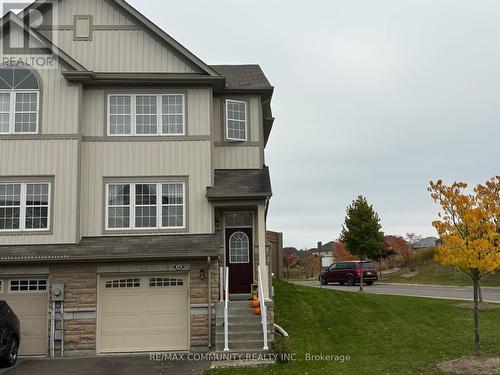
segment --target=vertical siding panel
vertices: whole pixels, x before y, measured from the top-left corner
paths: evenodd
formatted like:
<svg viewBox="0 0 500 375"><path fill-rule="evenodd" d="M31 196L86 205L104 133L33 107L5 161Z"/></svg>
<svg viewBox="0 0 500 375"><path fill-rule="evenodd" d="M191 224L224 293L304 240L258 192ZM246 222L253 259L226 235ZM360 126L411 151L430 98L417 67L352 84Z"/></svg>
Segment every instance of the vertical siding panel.
<svg viewBox="0 0 500 375"><path fill-rule="evenodd" d="M0 163L0 176L55 176L53 200L51 205L52 225L52 234L42 235L0 236L0 244L35 244L58 243L69 243L76 242L76 217L75 213L77 194L77 141L67 140L0 140L0 160L5 160L9 163Z"/></svg>
<svg viewBox="0 0 500 375"><path fill-rule="evenodd" d="M247 169L257 169L262 167L260 159L260 147L240 147L235 146L231 147L215 147L214 152L214 169L236 169L240 168Z"/></svg>
<svg viewBox="0 0 500 375"><path fill-rule="evenodd" d="M58 42L61 48L89 70L104 72L161 72L184 73L192 73L196 72L172 52L167 45L160 43L147 31L136 29L132 30L93 30L92 41L73 41L73 30L58 30Z"/></svg>
<svg viewBox="0 0 500 375"><path fill-rule="evenodd" d="M83 192L82 205L82 234L87 235L100 235L104 217L101 212L101 208L104 201L103 190L103 177L110 176L174 176L187 175L189 179L189 217L191 233L209 233L211 220L209 202L204 198L206 187L210 185L209 161L210 157L210 141L136 142L125 142L86 142L83 146L84 164L83 169L84 173L83 180L88 181Z"/></svg>

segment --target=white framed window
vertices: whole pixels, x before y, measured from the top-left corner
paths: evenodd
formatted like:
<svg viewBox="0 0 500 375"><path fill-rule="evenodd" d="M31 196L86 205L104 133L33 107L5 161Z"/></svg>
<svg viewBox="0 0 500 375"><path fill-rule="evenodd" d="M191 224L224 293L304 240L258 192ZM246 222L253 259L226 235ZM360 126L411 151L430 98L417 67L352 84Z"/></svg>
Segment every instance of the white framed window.
<svg viewBox="0 0 500 375"><path fill-rule="evenodd" d="M245 233L241 232L236 232L232 234L229 240L229 247L230 263L236 264L241 263L249 263L250 259L249 258L249 237Z"/></svg>
<svg viewBox="0 0 500 375"><path fill-rule="evenodd" d="M0 232L5 231L46 231L50 229L51 182L31 182L29 183L0 183Z"/></svg>
<svg viewBox="0 0 500 375"><path fill-rule="evenodd" d="M5 66L0 68L0 134L38 134L39 112L39 84L37 79L33 72L29 69L21 66Z"/></svg>
<svg viewBox="0 0 500 375"><path fill-rule="evenodd" d="M149 280L149 287L160 287L179 286L183 286L184 284L184 280L179 278L159 277L150 277Z"/></svg>
<svg viewBox="0 0 500 375"><path fill-rule="evenodd" d="M0 280L0 294L3 293L3 280Z"/></svg>
<svg viewBox="0 0 500 375"><path fill-rule="evenodd" d="M121 279L117 279L108 281L106 281L105 286L106 289L127 288L139 288L140 286L140 278L125 278Z"/></svg>
<svg viewBox="0 0 500 375"><path fill-rule="evenodd" d="M136 183L110 183L106 185L106 230L145 230L168 229L184 229L186 226L186 200L185 198L186 190L184 182L163 182L153 183L149 182L145 183L138 182Z"/></svg>
<svg viewBox="0 0 500 375"><path fill-rule="evenodd" d="M47 279L13 279L9 281L9 293L24 293L43 292L47 292Z"/></svg>
<svg viewBox="0 0 500 375"><path fill-rule="evenodd" d="M247 141L247 103L242 101L231 100L227 99L226 102L226 139L234 141Z"/></svg>
<svg viewBox="0 0 500 375"><path fill-rule="evenodd" d="M174 136L185 135L185 94L110 94L108 97L108 135L115 136Z"/></svg>
<svg viewBox="0 0 500 375"><path fill-rule="evenodd" d="M154 229L157 228L157 184L135 184L135 228L147 229L150 228Z"/></svg>

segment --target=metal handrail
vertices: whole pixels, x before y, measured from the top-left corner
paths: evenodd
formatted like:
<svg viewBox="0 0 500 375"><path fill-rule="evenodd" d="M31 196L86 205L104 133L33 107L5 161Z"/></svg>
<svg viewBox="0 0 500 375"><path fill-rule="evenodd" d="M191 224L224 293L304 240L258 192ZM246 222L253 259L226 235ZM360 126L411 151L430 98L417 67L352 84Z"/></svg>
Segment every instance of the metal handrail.
<svg viewBox="0 0 500 375"><path fill-rule="evenodd" d="M219 278L219 283L220 295L219 300L222 301L224 300L224 267L220 267Z"/></svg>
<svg viewBox="0 0 500 375"><path fill-rule="evenodd" d="M224 351L229 351L229 344L228 325L228 313L229 291L229 268L225 266L225 292L224 319Z"/></svg>
<svg viewBox="0 0 500 375"><path fill-rule="evenodd" d="M267 308L265 304L263 288L262 279L261 269L259 265L258 270L258 293L261 310L262 323L264 343L263 344L263 350L268 350L268 344L267 317Z"/></svg>

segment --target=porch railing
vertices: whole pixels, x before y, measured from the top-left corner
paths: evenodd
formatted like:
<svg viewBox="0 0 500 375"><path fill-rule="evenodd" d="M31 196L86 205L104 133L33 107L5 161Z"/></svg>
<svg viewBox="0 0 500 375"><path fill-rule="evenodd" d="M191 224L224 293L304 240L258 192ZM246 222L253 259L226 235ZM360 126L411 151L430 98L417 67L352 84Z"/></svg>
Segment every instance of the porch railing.
<svg viewBox="0 0 500 375"><path fill-rule="evenodd" d="M262 280L262 275L260 265L258 268L258 294L261 310L262 325L264 342L263 343L263 350L269 350L268 346L267 313L267 309L264 298L264 294Z"/></svg>
<svg viewBox="0 0 500 375"><path fill-rule="evenodd" d="M224 274L225 279L224 300L225 298L224 305L224 351L229 351L229 343L228 322L228 313L229 291L229 267L225 267L225 276Z"/></svg>

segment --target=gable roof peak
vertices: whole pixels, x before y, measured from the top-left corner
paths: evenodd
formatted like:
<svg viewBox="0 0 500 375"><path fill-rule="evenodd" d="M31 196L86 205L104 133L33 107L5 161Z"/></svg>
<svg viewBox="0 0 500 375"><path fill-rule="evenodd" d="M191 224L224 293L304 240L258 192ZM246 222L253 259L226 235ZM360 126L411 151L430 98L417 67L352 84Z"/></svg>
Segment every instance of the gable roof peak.
<svg viewBox="0 0 500 375"><path fill-rule="evenodd" d="M150 20L134 7L124 0L100 0L109 2L126 13L165 43L176 51L181 57L195 66L203 73L207 75L216 77L220 76L217 72L172 37ZM31 9L36 9L50 2L60 3L65 0L36 0L20 13L20 17L25 17Z"/></svg>

